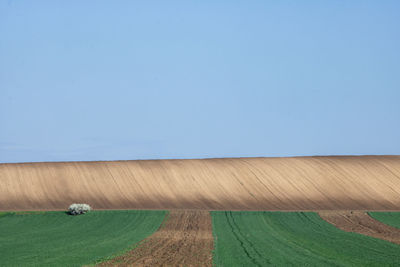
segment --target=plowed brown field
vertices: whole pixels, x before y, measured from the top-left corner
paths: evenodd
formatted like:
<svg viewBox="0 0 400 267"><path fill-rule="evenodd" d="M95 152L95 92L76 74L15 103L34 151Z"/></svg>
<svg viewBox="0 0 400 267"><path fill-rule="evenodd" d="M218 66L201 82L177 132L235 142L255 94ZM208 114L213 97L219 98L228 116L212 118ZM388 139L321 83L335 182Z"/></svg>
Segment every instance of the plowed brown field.
<svg viewBox="0 0 400 267"><path fill-rule="evenodd" d="M93 162L28 163L12 164L0 164L0 210L45 210L64 209L73 202L88 203L96 209L197 209L222 210L400 210L400 156L346 156L340 157L253 158L180 160L160 160Z"/></svg>
<svg viewBox="0 0 400 267"><path fill-rule="evenodd" d="M389 226L370 217L366 212L362 211L324 211L319 213L321 218L343 230L349 232L354 232L386 240L395 243L400 244L400 229Z"/></svg>
<svg viewBox="0 0 400 267"><path fill-rule="evenodd" d="M179 211L175 210L170 212L164 223L156 233L142 241L137 247L131 251L108 262L100 264L100 266L212 266L212 258L213 242L211 216L208 211L193 210L191 211Z"/></svg>

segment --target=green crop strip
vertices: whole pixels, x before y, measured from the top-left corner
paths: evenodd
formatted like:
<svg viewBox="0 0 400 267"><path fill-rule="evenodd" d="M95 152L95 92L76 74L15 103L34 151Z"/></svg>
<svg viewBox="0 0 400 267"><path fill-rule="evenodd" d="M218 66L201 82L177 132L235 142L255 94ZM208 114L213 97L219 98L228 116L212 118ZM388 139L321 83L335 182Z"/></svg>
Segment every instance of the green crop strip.
<svg viewBox="0 0 400 267"><path fill-rule="evenodd" d="M400 212L369 212L368 214L373 218L386 224L390 226L395 227L400 229Z"/></svg>
<svg viewBox="0 0 400 267"><path fill-rule="evenodd" d="M0 218L0 266L80 266L93 263L112 256L130 247L155 232L161 224L166 213L165 211L146 211L122 210L120 211L93 211L84 215L72 216L62 212L28 213L8 213Z"/></svg>
<svg viewBox="0 0 400 267"><path fill-rule="evenodd" d="M262 257L261 253L257 251L257 250L251 242L246 238L245 234L243 234L238 226L235 221L234 216L232 216L232 212L225 212L225 214L226 220L229 226L232 233L235 237L235 238L239 243L247 257L248 257L255 266L263 266L257 260L257 258ZM255 254L254 256L252 255Z"/></svg>
<svg viewBox="0 0 400 267"><path fill-rule="evenodd" d="M394 266L400 264L400 246L381 240L353 233L344 232L321 219L316 213L308 212L224 212L216 211L212 212L214 239L214 265L219 266L331 266Z"/></svg>
<svg viewBox="0 0 400 267"><path fill-rule="evenodd" d="M0 218L10 214L9 212L0 212Z"/></svg>

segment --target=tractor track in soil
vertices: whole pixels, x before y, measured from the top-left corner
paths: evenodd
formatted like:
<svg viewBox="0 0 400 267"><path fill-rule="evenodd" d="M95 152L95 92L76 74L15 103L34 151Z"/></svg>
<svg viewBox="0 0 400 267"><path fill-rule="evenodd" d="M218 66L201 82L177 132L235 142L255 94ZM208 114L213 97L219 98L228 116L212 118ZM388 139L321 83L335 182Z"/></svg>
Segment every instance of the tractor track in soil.
<svg viewBox="0 0 400 267"><path fill-rule="evenodd" d="M174 210L169 213L158 231L138 244L136 248L128 252L109 261L100 264L99 266L212 266L212 259L213 241L211 217L209 211L193 210Z"/></svg>

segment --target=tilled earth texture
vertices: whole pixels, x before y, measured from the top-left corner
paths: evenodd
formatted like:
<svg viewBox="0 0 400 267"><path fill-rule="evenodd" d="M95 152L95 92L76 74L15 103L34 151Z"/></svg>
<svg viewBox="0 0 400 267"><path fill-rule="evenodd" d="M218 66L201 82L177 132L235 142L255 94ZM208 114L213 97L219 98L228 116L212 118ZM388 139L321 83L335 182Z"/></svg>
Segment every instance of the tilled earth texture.
<svg viewBox="0 0 400 267"><path fill-rule="evenodd" d="M63 210L72 203L88 203L95 209L156 209L160 210L183 209L226 210L359 210L400 210L400 156L334 156L330 157L257 158L194 159L190 160L149 160L94 162L59 162L0 164L0 210Z"/></svg>
<svg viewBox="0 0 400 267"><path fill-rule="evenodd" d="M362 211L324 211L319 213L320 217L326 221L345 231L350 232L354 232L389 241L393 243L400 244L400 229L387 225L370 217L366 212Z"/></svg>
<svg viewBox="0 0 400 267"><path fill-rule="evenodd" d="M191 210L182 211L175 210L169 212L159 230L149 237L144 240L134 249L107 262L100 264L100 266L212 266L212 259L213 241L211 217L209 211Z"/></svg>

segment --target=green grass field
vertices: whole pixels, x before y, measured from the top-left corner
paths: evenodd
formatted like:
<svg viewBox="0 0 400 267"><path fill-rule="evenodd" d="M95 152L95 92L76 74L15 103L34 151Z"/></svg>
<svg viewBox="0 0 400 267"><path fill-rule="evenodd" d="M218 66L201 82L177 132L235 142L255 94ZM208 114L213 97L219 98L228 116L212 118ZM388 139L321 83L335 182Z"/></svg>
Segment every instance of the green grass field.
<svg viewBox="0 0 400 267"><path fill-rule="evenodd" d="M373 218L382 222L386 224L400 229L400 212L369 212L368 214Z"/></svg>
<svg viewBox="0 0 400 267"><path fill-rule="evenodd" d="M155 232L161 224L166 213L165 211L93 211L84 215L74 216L68 215L64 212L32 212L0 214L0 266L80 266L86 264L90 264L125 250Z"/></svg>
<svg viewBox="0 0 400 267"><path fill-rule="evenodd" d="M222 212L216 211L212 213L214 240L214 265L220 266L328 266L400 266L400 246L381 240L354 233L345 232L322 220L316 213L308 212Z"/></svg>

